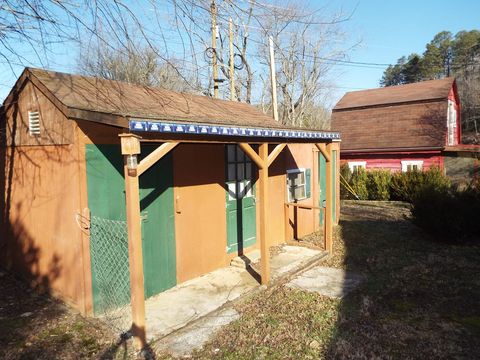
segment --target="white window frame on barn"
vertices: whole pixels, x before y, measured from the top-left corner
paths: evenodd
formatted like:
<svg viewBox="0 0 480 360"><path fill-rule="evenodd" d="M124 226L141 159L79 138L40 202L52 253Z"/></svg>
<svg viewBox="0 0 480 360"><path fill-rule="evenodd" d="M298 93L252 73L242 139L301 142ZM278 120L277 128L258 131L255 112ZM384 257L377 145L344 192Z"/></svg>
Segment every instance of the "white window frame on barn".
<svg viewBox="0 0 480 360"><path fill-rule="evenodd" d="M293 202L306 199L310 197L310 183L311 173L310 169L300 168L295 169L291 169L287 170L286 185L287 183L287 196L288 202ZM299 189L303 188L303 196L295 197L295 189ZM297 175L294 178L293 175Z"/></svg>
<svg viewBox="0 0 480 360"><path fill-rule="evenodd" d="M406 172L410 170L415 170L414 167L416 166L417 168L416 170L420 171L423 169L423 161L421 160L407 160L405 161L401 161L402 167L402 172ZM410 169L408 168L411 167Z"/></svg>
<svg viewBox="0 0 480 360"><path fill-rule="evenodd" d="M348 165L351 172L353 172L359 168L367 169L366 168L366 161L351 161L353 162L348 162Z"/></svg>
<svg viewBox="0 0 480 360"><path fill-rule="evenodd" d="M447 126L448 132L448 137L447 141L449 146L456 145L457 145L456 136L457 130L456 132L457 126L457 112L455 108L454 102L452 100L448 100Z"/></svg>

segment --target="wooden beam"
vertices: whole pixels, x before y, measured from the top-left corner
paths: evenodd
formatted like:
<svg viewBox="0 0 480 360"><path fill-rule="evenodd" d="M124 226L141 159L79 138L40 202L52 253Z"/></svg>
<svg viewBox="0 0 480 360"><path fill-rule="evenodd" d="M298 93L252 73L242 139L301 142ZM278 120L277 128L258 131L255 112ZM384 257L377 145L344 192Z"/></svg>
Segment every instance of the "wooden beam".
<svg viewBox="0 0 480 360"><path fill-rule="evenodd" d="M259 156L251 146L247 143L237 143L240 147L247 155L256 164L259 169L263 169L267 165L268 153L268 147L267 150L267 155L264 160ZM261 147L265 144L261 144L260 147Z"/></svg>
<svg viewBox="0 0 480 360"><path fill-rule="evenodd" d="M340 215L340 208L341 204L340 197L340 144L338 141L337 143L333 143L334 149L335 151L336 149L336 159L335 180L336 180L334 186L335 186L336 204L335 214L336 213L335 225L339 225Z"/></svg>
<svg viewBox="0 0 480 360"><path fill-rule="evenodd" d="M284 220L285 230L284 228L285 234L284 233L285 238L285 242L289 240L290 240L290 212L289 208L290 209L287 203L285 203L284 206Z"/></svg>
<svg viewBox="0 0 480 360"><path fill-rule="evenodd" d="M269 153L267 165L269 167L274 161L281 152L285 147L288 144L284 143L282 144L278 144L270 154Z"/></svg>
<svg viewBox="0 0 480 360"><path fill-rule="evenodd" d="M165 143L161 145L151 153L142 160L138 165L137 169L138 175L142 174L174 148L181 142L176 141L172 142Z"/></svg>
<svg viewBox="0 0 480 360"><path fill-rule="evenodd" d="M315 143L315 145L319 150L325 158L327 163L331 161L330 155L326 149L326 144L324 143Z"/></svg>
<svg viewBox="0 0 480 360"><path fill-rule="evenodd" d="M278 122L278 106L277 104L276 73L275 63L273 39L270 35L269 39L269 43L270 63L271 85L272 104L273 108L273 112L274 120Z"/></svg>
<svg viewBox="0 0 480 360"><path fill-rule="evenodd" d="M293 203L289 202L284 204L287 206L290 206L299 208L312 210L312 209L316 210L320 210L321 208L317 206L305 204L297 203Z"/></svg>
<svg viewBox="0 0 480 360"><path fill-rule="evenodd" d="M268 173L268 165L261 168L259 166L259 204L260 240L261 262L261 281L262 285L268 284L270 279L270 264L269 266L270 258L269 249L268 226ZM259 151L259 156L263 164L266 164L268 160L268 143L260 144Z"/></svg>
<svg viewBox="0 0 480 360"><path fill-rule="evenodd" d="M132 321L132 332L138 349L143 349L146 344L145 315L144 282L141 230L140 204L139 193L139 179L137 174L130 175L126 165L124 167L125 180L126 202L127 227L129 254L130 281L131 297Z"/></svg>
<svg viewBox="0 0 480 360"><path fill-rule="evenodd" d="M332 144L330 143L326 145L326 152L328 156L324 155L327 160L326 163L326 197L325 216L324 214L325 222L325 248L331 255L333 250L332 232L333 214L332 199L333 189L334 183L333 185L332 177L334 169L332 169L332 161L330 161L332 152Z"/></svg>

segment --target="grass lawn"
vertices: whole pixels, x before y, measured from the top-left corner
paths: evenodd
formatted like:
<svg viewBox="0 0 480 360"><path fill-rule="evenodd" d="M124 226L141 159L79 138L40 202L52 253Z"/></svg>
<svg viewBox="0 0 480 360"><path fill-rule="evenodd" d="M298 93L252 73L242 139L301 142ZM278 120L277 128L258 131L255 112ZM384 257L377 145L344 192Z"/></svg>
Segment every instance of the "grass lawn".
<svg viewBox="0 0 480 360"><path fill-rule="evenodd" d="M409 211L405 204L374 202L345 202L342 208L342 220L337 230L333 257L321 264L365 274L366 279L358 289L341 300L329 298L280 286L266 291L239 305L237 310L242 314L242 318L225 328L200 352L194 357L203 358L247 359L256 358L311 358L418 358L453 358L480 359L480 246L455 246L433 242L408 220Z"/></svg>
<svg viewBox="0 0 480 360"><path fill-rule="evenodd" d="M334 255L320 265L341 268L363 274L366 278L359 288L341 300L279 286L270 288L238 304L237 309L242 317L226 327L193 357L208 359L258 359L379 358L418 359L445 358L480 359L480 246L455 246L433 242L408 220L409 211L405 204L374 202L347 202L342 205L342 220L335 232ZM85 319L58 302L35 294L4 273L0 273L0 359L74 359L85 358L108 359L134 358L131 341L118 343L113 334L95 319Z"/></svg>

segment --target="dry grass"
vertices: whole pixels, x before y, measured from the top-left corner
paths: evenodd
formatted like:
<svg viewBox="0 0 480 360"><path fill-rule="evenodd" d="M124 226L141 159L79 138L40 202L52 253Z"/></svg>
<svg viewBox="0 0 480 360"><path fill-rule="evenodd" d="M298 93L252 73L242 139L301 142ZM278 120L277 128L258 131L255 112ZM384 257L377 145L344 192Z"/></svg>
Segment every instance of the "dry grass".
<svg viewBox="0 0 480 360"><path fill-rule="evenodd" d="M447 359L479 359L480 353L480 246L455 246L431 242L408 219L409 211L405 204L376 202L347 202L342 204L342 220L335 234L334 255L321 264L362 273L366 279L360 287L342 300L334 299L281 286L264 291L238 305L237 309L243 317L226 327L200 351L194 354L195 358L208 359L346 359L350 358ZM59 303L33 293L4 274L0 279L0 358L14 359L89 358L132 358L131 342L118 344L112 335L96 321L84 319ZM26 312L33 312L28 316L20 317Z"/></svg>
<svg viewBox="0 0 480 360"><path fill-rule="evenodd" d="M408 358L415 359L438 358L448 359L455 358L471 359L480 357L480 279L480 246L462 247L433 243L409 222L409 207L401 203L367 202L348 202L343 204L341 225L337 228L334 255L322 264L363 273L367 277L362 286L341 301L283 287L268 290L238 307L242 318L225 328L201 351L194 355L199 358L248 359L321 358Z"/></svg>

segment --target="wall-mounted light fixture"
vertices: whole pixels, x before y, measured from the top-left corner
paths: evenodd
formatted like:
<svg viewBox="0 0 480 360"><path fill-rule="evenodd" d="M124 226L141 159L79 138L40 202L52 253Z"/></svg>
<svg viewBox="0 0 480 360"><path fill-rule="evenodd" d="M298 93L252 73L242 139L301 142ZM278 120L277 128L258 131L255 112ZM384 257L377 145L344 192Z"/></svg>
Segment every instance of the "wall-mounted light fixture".
<svg viewBox="0 0 480 360"><path fill-rule="evenodd" d="M140 154L140 137L136 135L132 134L120 134L121 142L121 149L122 153L125 157L125 162L128 172L128 176L137 176L138 159L137 155Z"/></svg>

